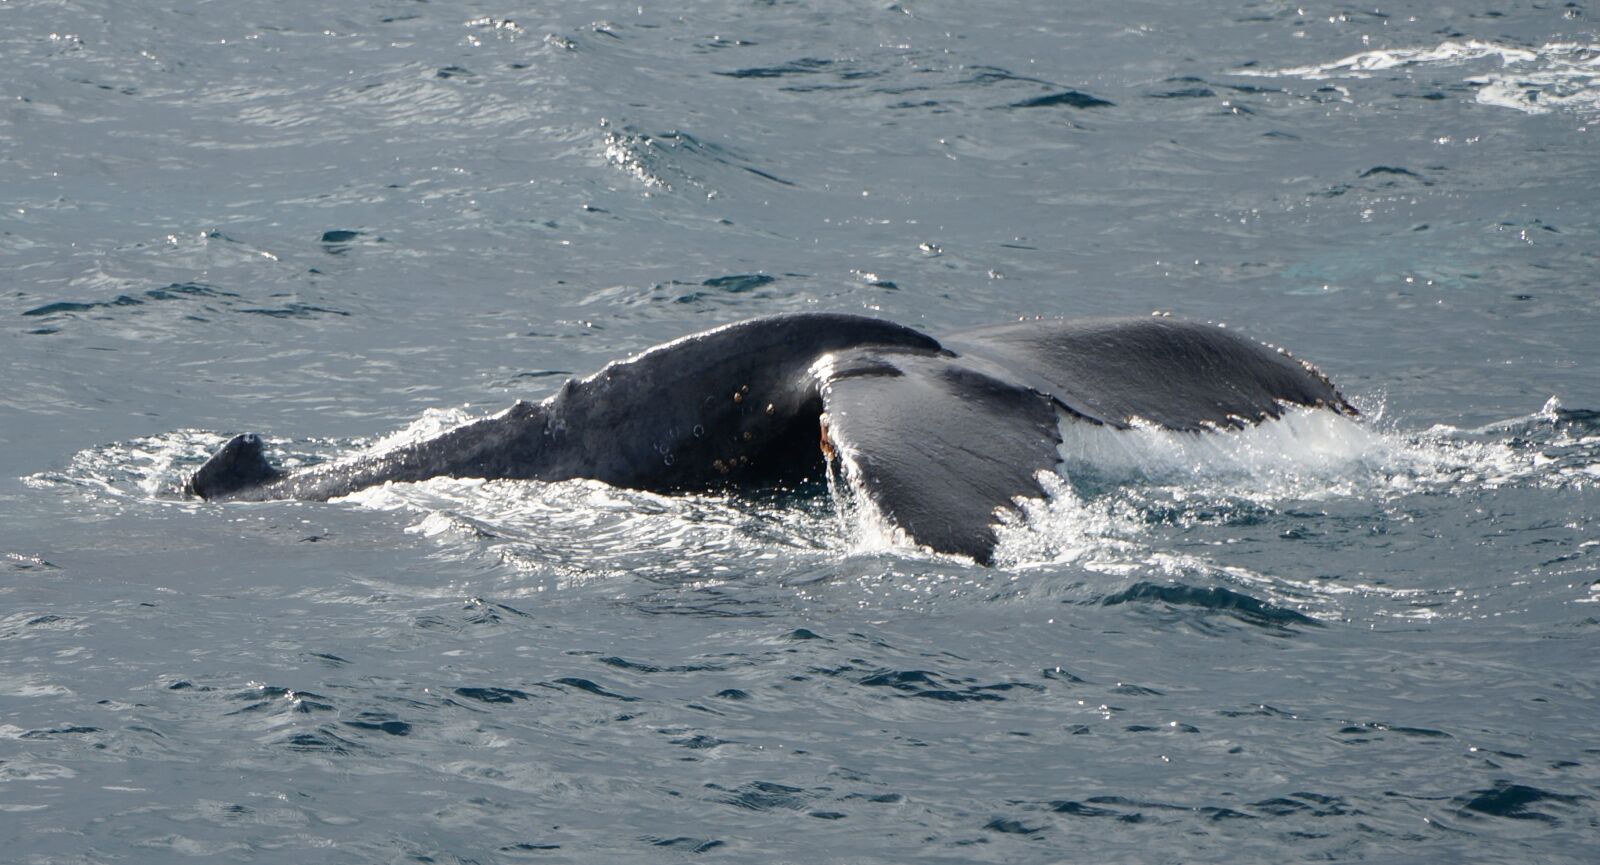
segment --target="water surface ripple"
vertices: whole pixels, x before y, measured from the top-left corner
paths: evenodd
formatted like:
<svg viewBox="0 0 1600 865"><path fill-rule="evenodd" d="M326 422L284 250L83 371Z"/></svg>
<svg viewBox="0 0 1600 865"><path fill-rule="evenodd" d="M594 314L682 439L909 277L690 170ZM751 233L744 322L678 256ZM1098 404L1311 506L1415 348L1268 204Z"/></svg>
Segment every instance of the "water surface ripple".
<svg viewBox="0 0 1600 865"><path fill-rule="evenodd" d="M1588 864L1600 842L1597 648L1600 644L1600 204L1600 31L1584 3L1294 4L843 2L497 5L477 0L247 3L0 2L0 360L0 858L32 865L80 862L607 862L1514 861ZM433 479L324 503L198 504L170 489L230 433L261 430L278 458L307 465L441 430L688 331L757 315L815 309L877 314L938 334L1024 315L1173 313L1235 327L1318 362L1364 412L1360 423L1313 414L1218 438L1066 428L1061 475L1005 527L994 569L911 550L824 484L763 497L659 496L603 486Z"/></svg>

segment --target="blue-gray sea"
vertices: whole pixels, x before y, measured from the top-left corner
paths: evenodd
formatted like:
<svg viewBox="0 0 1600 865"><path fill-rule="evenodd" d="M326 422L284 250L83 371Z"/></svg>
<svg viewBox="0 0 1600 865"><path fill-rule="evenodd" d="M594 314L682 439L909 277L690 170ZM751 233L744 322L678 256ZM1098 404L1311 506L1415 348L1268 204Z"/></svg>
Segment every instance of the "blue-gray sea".
<svg viewBox="0 0 1600 865"><path fill-rule="evenodd" d="M0 861L21 863L976 862L1595 862L1600 849L1600 14L1588 1L1089 3L826 0L630 3L0 0ZM1170 313L1224 324L1317 363L1363 411L1359 423L1313 412L1238 434L1069 433L1061 478L1006 525L996 568L917 551L830 494L658 496L594 484L431 480L324 503L204 504L172 490L227 434L263 431L276 459L312 463L551 394L567 376L716 323L800 309L876 314L938 334L1028 316Z"/></svg>

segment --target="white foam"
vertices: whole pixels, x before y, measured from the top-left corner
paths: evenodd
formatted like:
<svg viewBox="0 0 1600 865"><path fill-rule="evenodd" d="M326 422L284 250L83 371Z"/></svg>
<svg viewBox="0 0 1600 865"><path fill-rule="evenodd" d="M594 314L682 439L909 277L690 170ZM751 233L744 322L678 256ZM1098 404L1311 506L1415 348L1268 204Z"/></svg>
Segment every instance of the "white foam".
<svg viewBox="0 0 1600 865"><path fill-rule="evenodd" d="M1506 484L1539 473L1539 452L1517 447L1503 437L1482 441L1449 426L1406 435L1324 410L1295 408L1280 419L1236 430L1186 433L1151 427L1119 430L1063 419L1060 475L1041 474L1044 497L1019 502L1021 515L1002 515L998 560L1012 567L1072 563L1097 572L1123 574L1151 567L1171 573L1197 570L1226 571L1193 556L1164 553L1151 548L1150 510L1167 512L1171 520L1203 519L1212 512L1245 506L1271 511L1301 503L1339 499L1369 501L1377 505L1416 492ZM1548 420L1536 415L1521 419L1522 423Z"/></svg>
<svg viewBox="0 0 1600 865"><path fill-rule="evenodd" d="M1562 109L1587 113L1600 111L1600 46L1564 45L1545 47L1557 51L1542 58L1543 66L1533 69L1518 69L1515 74L1482 76L1465 79L1479 87L1476 98L1479 103L1515 109L1529 114L1541 114L1558 109Z"/></svg>
<svg viewBox="0 0 1600 865"><path fill-rule="evenodd" d="M1407 434L1324 410L1292 409L1281 419L1236 430L1188 434L1150 427L1121 431L1063 418L1060 473L1041 472L1042 496L1018 502L1019 512L1002 515L997 561L1010 568L1069 563L1102 573L1223 571L1194 556L1156 550L1150 519L1152 508L1172 513L1180 521L1221 508L1253 507L1271 511L1305 502L1344 499L1381 503L1418 492L1498 485L1554 471L1542 465L1539 449L1520 446L1506 433L1516 426L1554 422L1549 406L1538 413L1472 432L1444 426ZM779 547L858 555L929 555L864 496L859 456L847 442L835 441L841 473L831 478L833 508L800 508L792 501L768 507L724 496L667 496L612 487L594 480L551 483L447 479L376 486L345 498L366 507L420 514L412 533L494 549L509 563L561 560L592 576L640 562L707 561L721 559L733 566Z"/></svg>
<svg viewBox="0 0 1600 865"><path fill-rule="evenodd" d="M1375 73L1419 67L1449 67L1498 61L1498 68L1464 77L1462 82L1476 87L1476 102L1516 110L1531 114L1544 114L1556 108L1590 113L1600 109L1600 45L1571 42L1550 42L1535 48L1481 40L1447 40L1436 46L1387 48L1357 53L1326 63L1276 69L1235 69L1232 74L1260 77L1298 77L1312 80L1373 78Z"/></svg>
<svg viewBox="0 0 1600 865"><path fill-rule="evenodd" d="M1592 424L1572 423L1553 399L1537 412L1470 430L1441 425L1420 432L1397 430L1379 405L1364 406L1360 422L1323 410L1294 410L1278 421L1231 431L1191 434L1148 427L1122 431L1071 421L1062 422L1061 473L1040 475L1045 494L1019 503L1019 512L1003 518L996 561L1012 571L1060 562L1107 574L1194 573L1254 584L1194 545L1171 549L1171 537L1233 515L1285 513L1306 502L1346 502L1323 507L1381 513L1405 497L1418 494L1461 495L1510 483L1582 488L1600 485L1600 436ZM364 507L416 515L412 531L469 556L488 556L520 568L569 575L573 581L626 573L792 572L845 555L911 557L920 572L929 556L862 496L858 454L837 441L843 473L835 482L834 503L792 497L769 501L733 496L665 496L611 487L595 481L547 483L437 478L419 483L382 485L357 492L344 500ZM65 470L24 478L34 488L71 486L118 507L141 497L180 508L202 504L165 498L171 485L224 441L222 436L192 430L81 451ZM367 454L412 443L471 419L467 410L435 411L369 447ZM351 442L278 441L292 465ZM1301 589L1285 584L1276 589L1300 598Z"/></svg>
<svg viewBox="0 0 1600 865"><path fill-rule="evenodd" d="M828 483L836 514L836 524L850 554L874 555L890 552L919 551L920 547L907 533L887 518L867 494L855 448L834 438L832 442L838 458L828 464Z"/></svg>
<svg viewBox="0 0 1600 865"><path fill-rule="evenodd" d="M593 480L550 482L439 478L413 483L386 484L359 491L342 500L368 507L418 515L407 531L526 572L556 574L556 588L626 574L667 578L684 574L755 573L784 564L774 550L835 556L841 544L828 511L787 503L772 504L720 495L666 495L617 487Z"/></svg>
<svg viewBox="0 0 1600 865"><path fill-rule="evenodd" d="M1061 424L1063 472L1069 479L1080 473L1115 482L1135 480L1160 483L1178 483L1209 479L1248 479L1252 487L1282 494L1345 478L1351 466L1366 462L1388 450L1384 438L1360 423L1325 410L1294 409L1280 419L1240 429L1188 434L1151 426L1121 430L1064 419Z"/></svg>
<svg viewBox="0 0 1600 865"><path fill-rule="evenodd" d="M1287 76L1317 79L1336 77L1364 78L1371 77L1370 73L1425 64L1454 64L1496 57L1505 65L1534 62L1540 54L1532 49L1479 40L1456 41L1450 40L1433 47L1389 48L1361 52L1327 63L1271 70L1243 69L1234 70L1234 74L1263 77L1278 77Z"/></svg>
<svg viewBox="0 0 1600 865"><path fill-rule="evenodd" d="M1283 418L1241 429L1195 434L1152 428L1118 431L1078 424L1063 425L1062 457L1068 478L1076 472L1102 482L1121 483L1136 481L1224 492L1254 501L1409 493L1420 487L1468 481L1496 485L1525 477L1535 472L1537 454L1503 439L1475 440L1484 433L1440 424L1420 433L1403 433L1322 410L1301 408L1288 411ZM1510 421L1506 425L1550 421L1541 413Z"/></svg>

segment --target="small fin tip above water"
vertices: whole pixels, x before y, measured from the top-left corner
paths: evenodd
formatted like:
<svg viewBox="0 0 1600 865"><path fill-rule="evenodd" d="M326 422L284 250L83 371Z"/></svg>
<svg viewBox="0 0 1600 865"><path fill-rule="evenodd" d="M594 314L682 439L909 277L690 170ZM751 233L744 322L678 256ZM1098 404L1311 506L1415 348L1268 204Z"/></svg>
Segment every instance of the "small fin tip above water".
<svg viewBox="0 0 1600 865"><path fill-rule="evenodd" d="M234 436L189 479L184 491L208 500L225 497L238 490L268 482L284 474L268 462L264 453L264 442L258 434L248 433Z"/></svg>

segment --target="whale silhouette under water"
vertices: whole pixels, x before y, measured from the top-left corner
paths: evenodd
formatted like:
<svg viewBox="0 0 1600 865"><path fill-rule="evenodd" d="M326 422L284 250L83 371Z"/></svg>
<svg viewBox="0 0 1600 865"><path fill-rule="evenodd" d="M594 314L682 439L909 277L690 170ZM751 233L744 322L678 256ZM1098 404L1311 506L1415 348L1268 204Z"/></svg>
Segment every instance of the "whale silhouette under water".
<svg viewBox="0 0 1600 865"><path fill-rule="evenodd" d="M587 477L623 487L664 492L750 487L819 474L831 463L888 521L923 546L989 563L995 549L997 512L1042 491L1037 475L1059 464L1060 422L1079 422L1122 428L1145 425L1198 434L1279 418L1288 406L1318 407L1350 415L1357 414L1327 378L1311 365L1218 326L1164 317L1032 320L962 331L940 340L890 321L846 314L804 313L753 319L686 336L608 365L587 378L569 380L552 396L537 404L519 401L504 411L395 449L292 472L270 465L257 434L236 435L188 480L185 491L209 500L329 499L390 481L416 481L438 476L555 481Z"/></svg>

